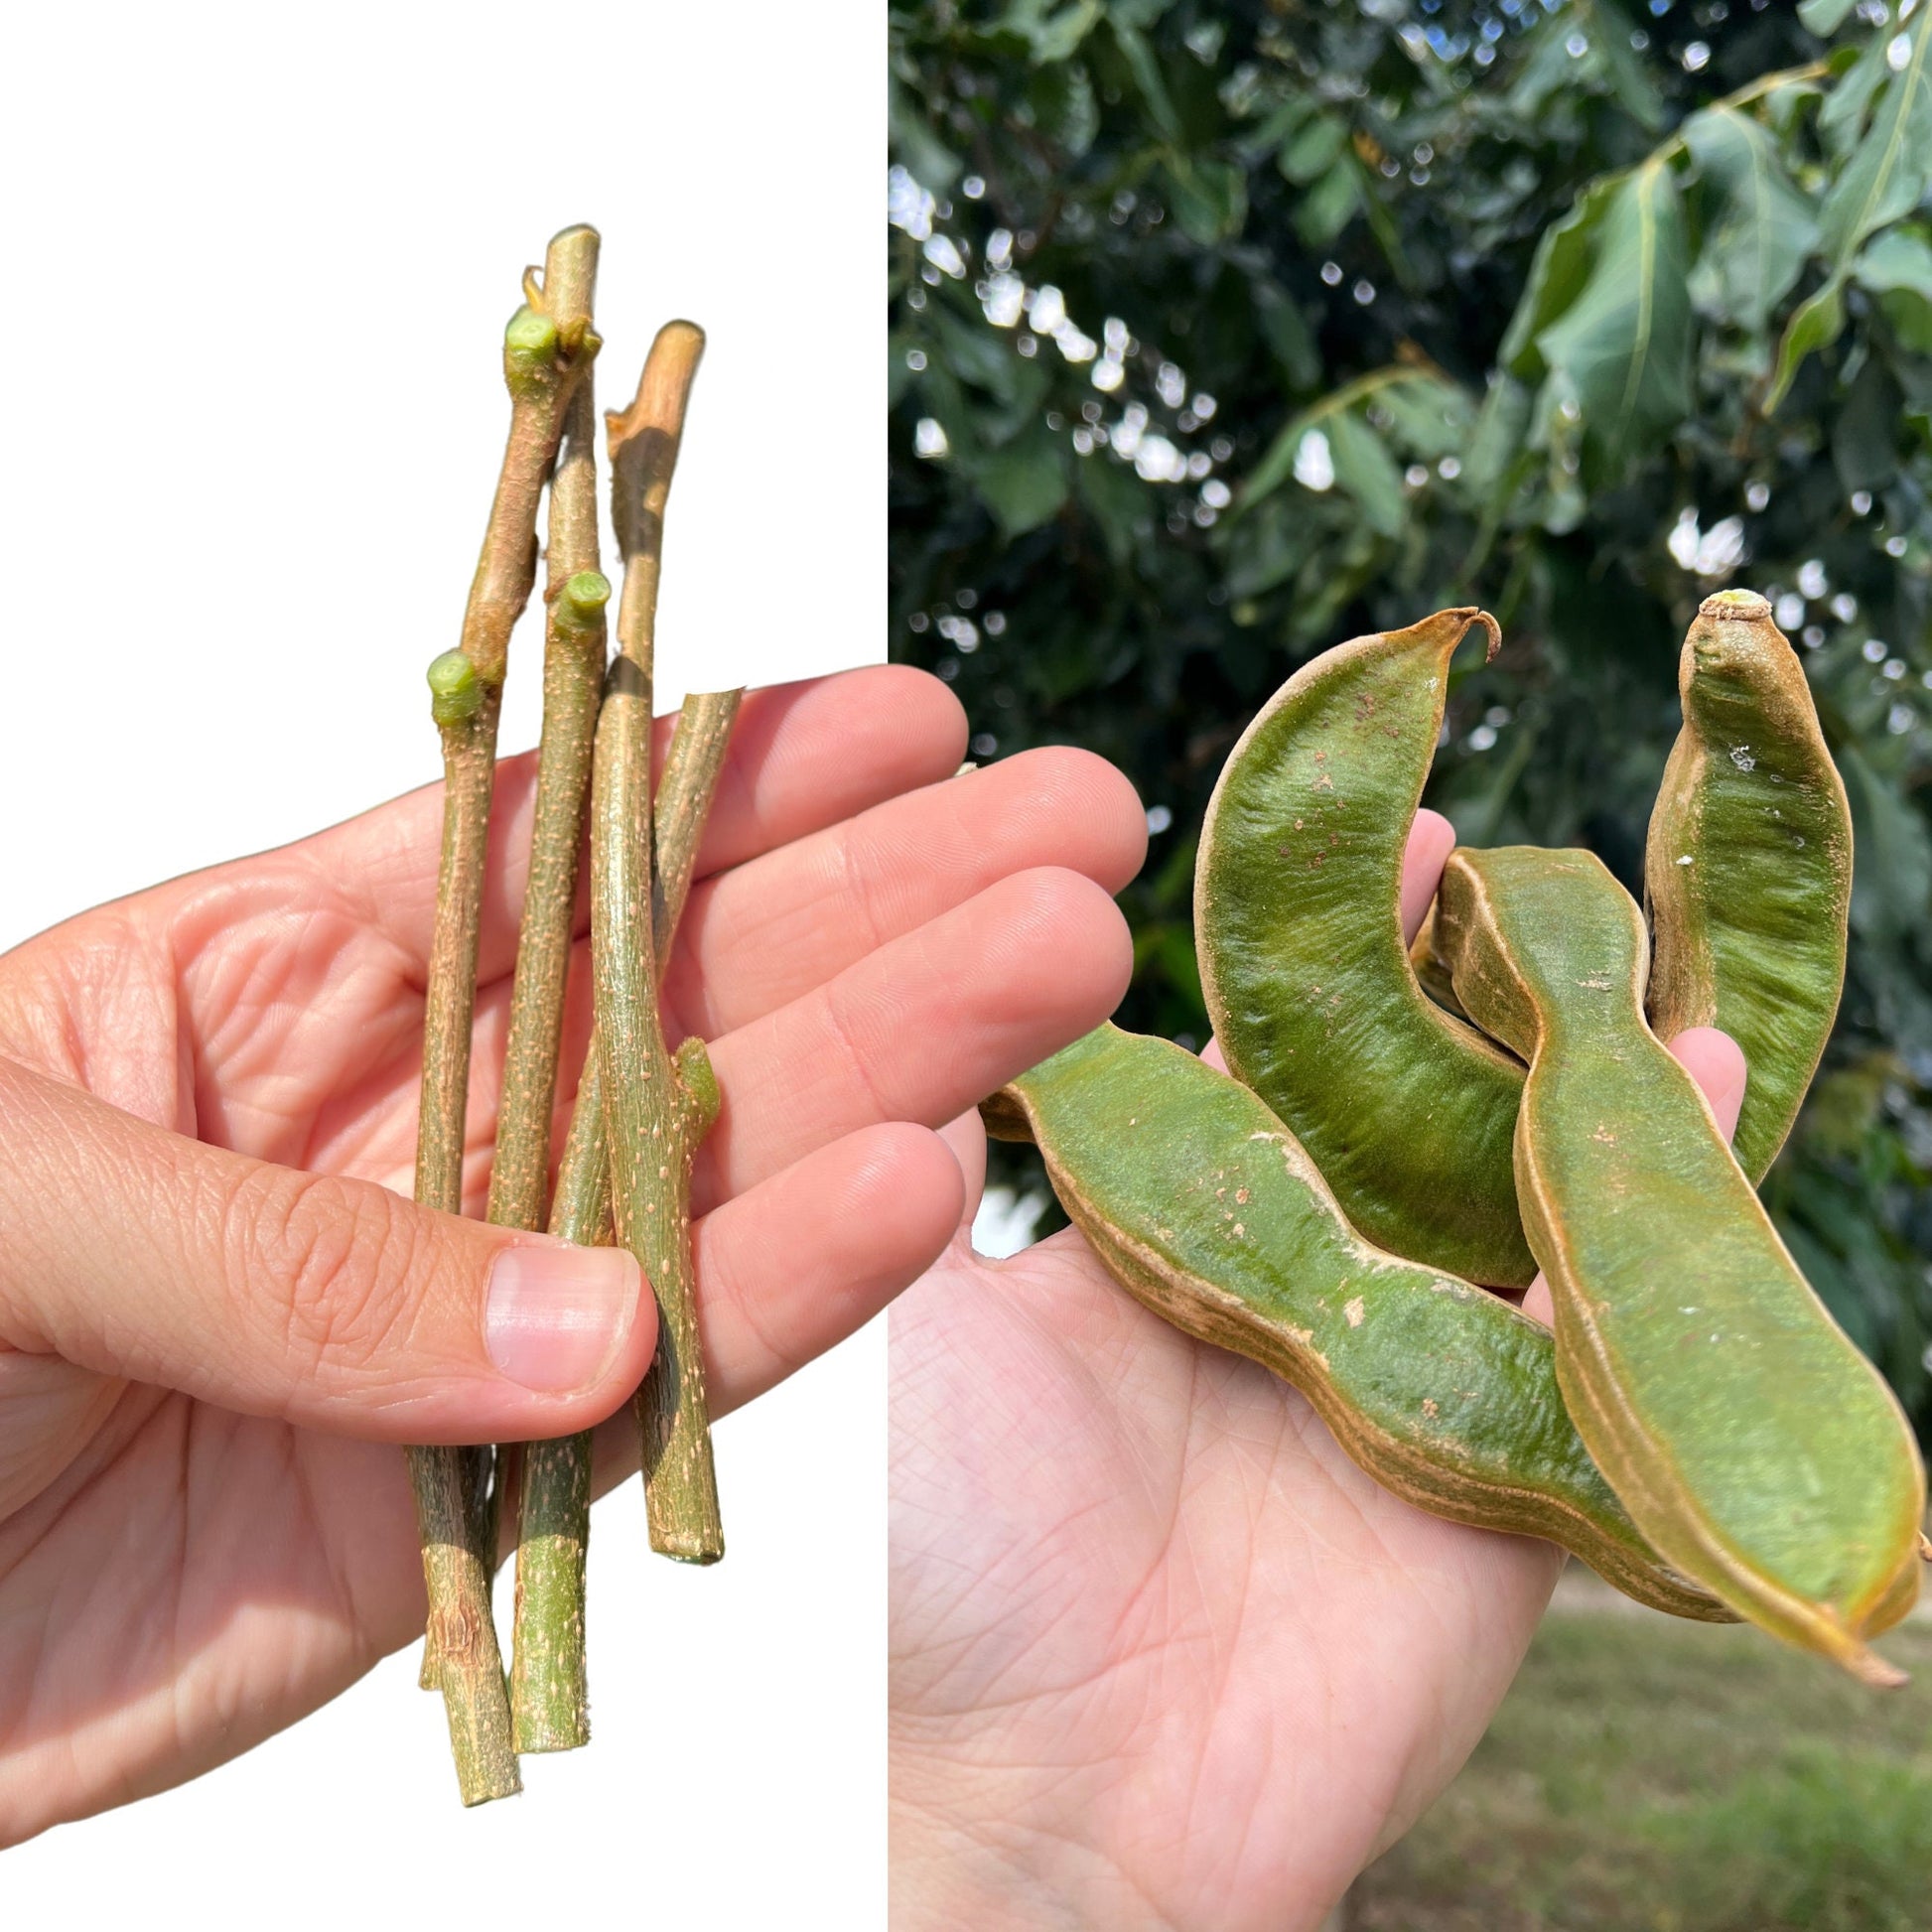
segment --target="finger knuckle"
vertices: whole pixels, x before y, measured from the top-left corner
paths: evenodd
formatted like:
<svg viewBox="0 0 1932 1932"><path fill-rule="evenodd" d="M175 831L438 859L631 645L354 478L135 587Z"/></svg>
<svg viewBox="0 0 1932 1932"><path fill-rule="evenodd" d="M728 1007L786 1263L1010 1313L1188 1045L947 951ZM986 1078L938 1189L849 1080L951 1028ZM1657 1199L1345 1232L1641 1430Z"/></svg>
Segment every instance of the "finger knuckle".
<svg viewBox="0 0 1932 1932"><path fill-rule="evenodd" d="M231 1277L249 1307L276 1325L280 1343L292 1357L316 1371L362 1369L407 1338L411 1308L406 1286L414 1273L416 1234L404 1204L380 1189L332 1177L265 1170L241 1177L229 1212Z"/></svg>

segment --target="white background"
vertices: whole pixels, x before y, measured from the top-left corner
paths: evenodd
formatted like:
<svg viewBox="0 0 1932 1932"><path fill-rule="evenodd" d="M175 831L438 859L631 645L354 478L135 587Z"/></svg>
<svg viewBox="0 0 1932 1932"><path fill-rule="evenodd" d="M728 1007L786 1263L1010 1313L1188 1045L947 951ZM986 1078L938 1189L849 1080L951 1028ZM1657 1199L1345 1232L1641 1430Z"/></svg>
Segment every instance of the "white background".
<svg viewBox="0 0 1932 1932"><path fill-rule="evenodd" d="M604 231L602 398L623 401L656 325L686 314L710 335L668 519L658 693L778 680L877 658L885 630L884 372L875 268L885 142L881 19L874 7L641 6L40 8L11 11L0 87L8 280L0 519L0 945L100 899L315 829L436 775L422 668L455 637L503 435L499 333L550 233L583 218ZM540 1905L547 1923L870 1926L884 1923L883 1335L878 1325L718 1431L731 1558L706 1573L647 1559L635 1481L597 1509L589 1621L596 1738L587 1752L525 1761L525 1796L466 1815L457 1804L438 1700L414 1689L414 1655L395 1657L328 1711L193 1786L48 1835L0 1859L6 1925L424 1926L471 1888L495 1922ZM535 742L539 704L529 628L514 643L504 749Z"/></svg>

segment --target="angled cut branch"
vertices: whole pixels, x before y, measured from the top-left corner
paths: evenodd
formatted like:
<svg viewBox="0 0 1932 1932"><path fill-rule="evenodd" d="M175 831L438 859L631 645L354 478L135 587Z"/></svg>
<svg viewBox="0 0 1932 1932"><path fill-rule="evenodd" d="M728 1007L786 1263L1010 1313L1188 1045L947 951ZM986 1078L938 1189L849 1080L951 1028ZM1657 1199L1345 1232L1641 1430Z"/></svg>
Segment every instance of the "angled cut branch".
<svg viewBox="0 0 1932 1932"><path fill-rule="evenodd" d="M446 776L445 822L435 934L426 991L424 1067L416 1176L417 1198L447 1211L460 1212L471 1031L496 732L509 635L534 584L534 519L577 382L596 351L587 304L596 235L581 228L564 231L551 243L545 287L526 281L527 300L505 331L504 372L513 405L508 441L458 646L431 666L433 712L442 734ZM463 1800L471 1805L520 1790L489 1597L494 1552L488 1539L486 1453L425 1447L408 1452L430 1604L425 1677L443 1690ZM587 305L563 314L549 294L582 289Z"/></svg>
<svg viewBox="0 0 1932 1932"><path fill-rule="evenodd" d="M692 1275L688 1205L691 1157L718 1112L718 1092L701 1042L687 1040L673 1059L661 1032L653 945L650 744L654 625L664 513L688 397L704 342L700 330L675 322L658 332L630 408L609 419L615 525L626 565L618 624L618 647L598 728L593 802L592 933L599 1047L617 1233L638 1258L659 1304L658 1351L636 1400L652 1547L684 1561L711 1563L723 1554Z"/></svg>

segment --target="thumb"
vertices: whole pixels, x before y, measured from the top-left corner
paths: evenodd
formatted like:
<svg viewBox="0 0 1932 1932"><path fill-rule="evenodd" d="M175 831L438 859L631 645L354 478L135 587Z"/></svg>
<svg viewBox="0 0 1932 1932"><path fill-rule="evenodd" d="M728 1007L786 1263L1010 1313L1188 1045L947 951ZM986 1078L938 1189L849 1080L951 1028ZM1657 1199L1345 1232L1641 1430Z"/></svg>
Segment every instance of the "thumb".
<svg viewBox="0 0 1932 1932"><path fill-rule="evenodd" d="M1745 1088L1746 1070L1743 1052L1731 1036L1718 1029L1701 1027L1682 1032L1666 1044L1701 1090L1726 1143L1734 1134ZM1548 1325L1554 1325L1554 1304L1544 1275L1539 1271L1523 1299L1522 1311Z"/></svg>
<svg viewBox="0 0 1932 1932"><path fill-rule="evenodd" d="M224 1408L374 1439L421 1443L537 1440L572 1433L611 1414L641 1379L655 1343L655 1309L634 1259L620 1249L588 1249L433 1212L370 1182L283 1169L168 1133L62 1083L0 1059L0 1349L54 1355L100 1373L177 1389Z"/></svg>
<svg viewBox="0 0 1932 1932"><path fill-rule="evenodd" d="M945 1124L937 1131L958 1163L964 1183L962 1213L955 1231L953 1245L971 1253L971 1234L984 1194L987 1167L987 1136L980 1114L974 1109Z"/></svg>

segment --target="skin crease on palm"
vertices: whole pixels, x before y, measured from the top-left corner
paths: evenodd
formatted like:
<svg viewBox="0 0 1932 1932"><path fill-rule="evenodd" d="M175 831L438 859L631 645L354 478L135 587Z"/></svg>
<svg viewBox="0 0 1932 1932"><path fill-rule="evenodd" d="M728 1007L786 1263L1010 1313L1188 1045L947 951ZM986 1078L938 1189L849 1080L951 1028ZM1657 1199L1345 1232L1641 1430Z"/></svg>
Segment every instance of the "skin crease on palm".
<svg viewBox="0 0 1932 1932"><path fill-rule="evenodd" d="M488 1264L514 1237L408 1205L441 796L433 786L299 845L181 880L73 919L0 959L0 1843L181 1781L300 1719L420 1632L426 1612L402 1442L548 1438L597 1422L600 1487L635 1468L626 1398L649 1356L655 1325L639 1290L618 1350L588 1387L542 1396L496 1372L481 1332ZM942 1252L964 1210L962 1173L936 1127L1111 1012L1130 973L1130 939L1111 897L1140 866L1145 821L1126 779L1080 752L1042 750L957 776L967 726L952 694L922 672L883 667L752 695L744 707L665 988L668 1034L709 1039L725 1109L693 1176L700 1311L716 1415L750 1400L862 1324ZM484 1200L534 760L502 765L485 916L466 1178L468 1212ZM589 1021L578 996L566 1021L566 1066L579 1060Z"/></svg>
<svg viewBox="0 0 1932 1932"><path fill-rule="evenodd" d="M965 1223L943 1260L894 1307L892 1331L892 1825L895 1932L972 1924L1140 1932L1311 1932L1364 1864L1401 1835L1450 1779L1482 1732L1518 1666L1563 1563L1554 1545L1448 1524L1395 1499L1350 1462L1299 1394L1256 1364L1186 1338L1119 1291L1071 1228L1003 1263L974 1256ZM1743 1093L1743 1058L1726 1035L1700 1029L1671 1043L1729 1135ZM1407 848L1402 903L1405 934L1414 937L1454 838L1447 820L1421 812ZM976 1116L948 1129L976 1199L986 1151ZM1523 1307L1549 1321L1548 1292L1539 1276Z"/></svg>

